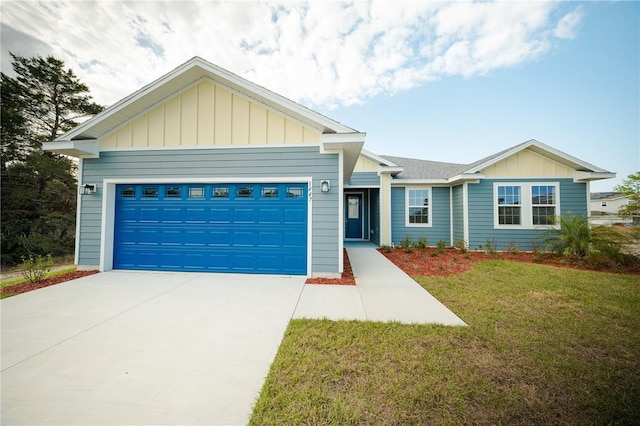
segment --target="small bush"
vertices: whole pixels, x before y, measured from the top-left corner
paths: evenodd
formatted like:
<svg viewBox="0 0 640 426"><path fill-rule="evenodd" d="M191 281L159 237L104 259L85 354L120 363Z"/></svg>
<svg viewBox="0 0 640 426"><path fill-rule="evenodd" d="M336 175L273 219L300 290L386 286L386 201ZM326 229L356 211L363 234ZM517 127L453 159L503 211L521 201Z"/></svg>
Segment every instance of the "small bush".
<svg viewBox="0 0 640 426"><path fill-rule="evenodd" d="M388 245L385 245L381 247L384 252L386 253L390 253L392 251L392 247Z"/></svg>
<svg viewBox="0 0 640 426"><path fill-rule="evenodd" d="M436 257L438 256L438 252L436 251L432 252L430 254L431 257Z"/></svg>
<svg viewBox="0 0 640 426"><path fill-rule="evenodd" d="M518 254L520 251L519 245L514 241L510 241L507 246L506 248L506 252L510 254Z"/></svg>
<svg viewBox="0 0 640 426"><path fill-rule="evenodd" d="M420 236L416 244L416 247L421 250L426 248L428 243L427 242L427 238L424 236Z"/></svg>
<svg viewBox="0 0 640 426"><path fill-rule="evenodd" d="M413 252L413 248L411 247L407 247L404 249L405 253L411 253Z"/></svg>
<svg viewBox="0 0 640 426"><path fill-rule="evenodd" d="M463 239L461 239L456 242L454 247L459 250L463 253L467 253L468 251L468 243Z"/></svg>
<svg viewBox="0 0 640 426"><path fill-rule="evenodd" d="M401 248L408 248L412 246L412 244L413 240L411 236L407 235L407 236L400 240L400 244L399 244Z"/></svg>
<svg viewBox="0 0 640 426"><path fill-rule="evenodd" d="M50 254L45 257L39 255L37 256L22 257L21 271L23 278L30 282L35 283L41 281L50 271L52 264L52 256Z"/></svg>
<svg viewBox="0 0 640 426"><path fill-rule="evenodd" d="M446 243L444 240L440 239L437 243L437 249L438 253L442 253L441 254L445 252L446 244Z"/></svg>
<svg viewBox="0 0 640 426"><path fill-rule="evenodd" d="M492 256L497 254L496 244L495 242L495 238L493 238L489 240L488 239L485 245L485 253L488 255L492 255Z"/></svg>

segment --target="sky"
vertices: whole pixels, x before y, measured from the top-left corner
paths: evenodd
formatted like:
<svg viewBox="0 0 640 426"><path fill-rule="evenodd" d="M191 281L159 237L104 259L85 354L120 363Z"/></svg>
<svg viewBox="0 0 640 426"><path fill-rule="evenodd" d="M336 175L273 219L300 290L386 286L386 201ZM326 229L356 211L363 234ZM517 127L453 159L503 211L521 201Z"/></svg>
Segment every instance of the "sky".
<svg viewBox="0 0 640 426"><path fill-rule="evenodd" d="M591 191L608 191L632 173L640 171L640 2L567 2L533 1L507 2L359 1L270 2L156 1L132 2L107 1L1 1L0 6L2 72L12 76L10 52L26 57L51 55L64 61L90 89L95 101L107 107L194 57L200 57L366 134L365 149L375 153L456 163L470 163L532 138L601 168L617 173L616 179L592 182Z"/></svg>

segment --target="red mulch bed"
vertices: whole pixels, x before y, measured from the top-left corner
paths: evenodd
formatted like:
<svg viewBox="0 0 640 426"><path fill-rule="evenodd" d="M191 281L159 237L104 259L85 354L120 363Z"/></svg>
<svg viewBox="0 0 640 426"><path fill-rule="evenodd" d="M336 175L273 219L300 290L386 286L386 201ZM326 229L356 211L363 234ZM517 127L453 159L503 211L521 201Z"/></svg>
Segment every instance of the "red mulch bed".
<svg viewBox="0 0 640 426"><path fill-rule="evenodd" d="M306 280L305 284L344 285L356 285L352 270L346 249L343 249L344 271L341 278L310 278Z"/></svg>
<svg viewBox="0 0 640 426"><path fill-rule="evenodd" d="M401 248L396 248L387 253L384 249L379 249L380 252L410 276L444 276L462 273L470 270L473 264L480 261L495 259L534 263L570 268L621 273L640 274L640 267L636 265L627 267L613 266L609 264L595 264L573 260L551 253L536 254L528 252L519 252L515 253L503 252L490 253L474 251L470 251L465 254L458 250L451 248L447 249L442 253L438 253L436 248L414 249L410 254Z"/></svg>
<svg viewBox="0 0 640 426"><path fill-rule="evenodd" d="M100 271L94 270L90 270L88 271L75 271L59 275L39 281L34 283L28 282L8 287L1 289L0 294L19 294L57 284L67 281L98 273Z"/></svg>

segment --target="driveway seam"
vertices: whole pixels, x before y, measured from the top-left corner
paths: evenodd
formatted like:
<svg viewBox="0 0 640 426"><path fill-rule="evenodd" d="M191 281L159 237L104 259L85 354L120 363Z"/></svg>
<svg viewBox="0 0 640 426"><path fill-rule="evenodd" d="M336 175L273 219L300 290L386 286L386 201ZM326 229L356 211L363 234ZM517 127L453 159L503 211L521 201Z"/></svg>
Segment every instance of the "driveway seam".
<svg viewBox="0 0 640 426"><path fill-rule="evenodd" d="M1 370L0 371L3 373L27 361L67 342L85 333L118 317L119 316L145 304L176 289L181 287L196 279L198 277L193 277L186 281L151 297L116 314L101 321L66 338L19 361Z"/></svg>

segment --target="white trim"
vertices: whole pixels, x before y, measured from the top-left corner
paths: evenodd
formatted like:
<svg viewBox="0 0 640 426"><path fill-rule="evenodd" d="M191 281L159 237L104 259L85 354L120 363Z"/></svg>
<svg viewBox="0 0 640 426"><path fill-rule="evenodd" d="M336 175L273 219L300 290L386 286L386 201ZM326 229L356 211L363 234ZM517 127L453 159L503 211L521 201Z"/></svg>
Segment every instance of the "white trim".
<svg viewBox="0 0 640 426"><path fill-rule="evenodd" d="M559 163L574 169L579 168L583 168L591 170L598 173L610 173L605 170L588 163L533 139L504 151L502 154L465 171L465 173L474 173L499 162L519 152L529 148L534 147L547 153L573 164L569 165L560 161ZM534 153L541 155L552 160L554 160L551 156L545 155L533 150Z"/></svg>
<svg viewBox="0 0 640 426"><path fill-rule="evenodd" d="M554 186L556 190L555 215L558 218L561 214L561 203L560 184L558 181L554 182L542 182L518 181L504 182L493 182L493 203L494 229L509 230L507 229L518 230L547 229L560 229L560 224L558 220L554 225L533 225L533 206L531 198L531 188L534 186ZM516 186L522 188L520 193L521 201L520 207L521 211L521 224L517 225L506 225L497 223L499 219L497 197L497 188L501 186Z"/></svg>
<svg viewBox="0 0 640 426"><path fill-rule="evenodd" d="M343 253L344 249L344 226L343 222L344 212L344 162L344 154L341 150L338 155L339 159L338 170L338 210L339 214L338 227L338 268L341 275L344 271L344 257Z"/></svg>
<svg viewBox="0 0 640 426"><path fill-rule="evenodd" d="M591 209L590 190L590 181L587 181L585 187L586 187L587 205L587 217L590 218L591 216Z"/></svg>
<svg viewBox="0 0 640 426"><path fill-rule="evenodd" d="M299 148L320 147L319 143L313 142L314 143L302 144L250 144L234 145L230 144L226 145L188 145L184 146L180 145L172 146L161 146L117 147L109 147L101 148L101 152L111 152L152 151L183 150L230 149L244 149L257 148L261 149L272 148Z"/></svg>
<svg viewBox="0 0 640 426"><path fill-rule="evenodd" d="M453 210L453 187L449 187L450 191L449 192L450 197L449 202L450 218L450 243L452 247L454 244L454 232L453 225L454 227Z"/></svg>
<svg viewBox="0 0 640 426"><path fill-rule="evenodd" d="M462 204L463 212L463 239L467 244L467 246L470 246L469 227L469 202L468 187L468 183L464 181L463 186L463 200Z"/></svg>
<svg viewBox="0 0 640 426"><path fill-rule="evenodd" d="M80 225L81 221L82 199L79 189L83 182L83 158L79 158L78 163L78 183L77 181L78 189L76 192L77 199L76 208L76 225L75 236L74 259L74 264L79 265L80 244Z"/></svg>
<svg viewBox="0 0 640 426"><path fill-rule="evenodd" d="M246 96L250 96L255 101L267 104L282 114L294 116L298 115L304 120L309 120L309 127L315 127L310 123L314 123L318 126L338 132L349 133L355 131L342 124L245 79L198 57L194 57L176 68L114 104L100 113L57 138L56 140L70 140L78 136L129 107L141 100L153 92L161 90L179 77L188 78L195 73L191 70L200 68L194 72L202 74L193 80L199 80L203 77L209 77L218 84L228 86L241 93L247 92ZM175 93L167 91L165 99ZM165 93L161 91L161 95Z"/></svg>
<svg viewBox="0 0 640 426"><path fill-rule="evenodd" d="M361 156L362 156L371 161L381 163L385 166L392 167L401 167L394 163L369 151L362 148L361 152Z"/></svg>
<svg viewBox="0 0 640 426"><path fill-rule="evenodd" d="M432 187L430 186L406 186L405 189L405 227L416 227L423 228L432 227L433 194ZM427 207L428 211L428 223L426 224L421 223L419 224L409 222L409 209L412 207L418 207L416 206L410 206L409 201L409 192L413 190L428 190L428 199L429 201L427 206L421 206L423 207Z"/></svg>
<svg viewBox="0 0 640 426"><path fill-rule="evenodd" d="M346 189L379 189L380 187L380 185L351 185L345 184L344 187Z"/></svg>
<svg viewBox="0 0 640 426"><path fill-rule="evenodd" d="M447 179L395 179L391 181L391 186L396 186L394 187L409 185L413 185L436 186L449 186Z"/></svg>
<svg viewBox="0 0 640 426"><path fill-rule="evenodd" d="M313 191L312 187L313 183L312 177L281 177L259 178L200 178L196 177L190 178L115 178L103 179L102 184L103 189L102 202L101 234L100 249L100 272L113 269L114 234L115 228L115 214L116 184L127 184L194 183L212 184L217 183L304 183L308 185L309 194ZM312 230L312 196L310 194L308 199L307 272L307 277L312 277L312 243L313 239Z"/></svg>
<svg viewBox="0 0 640 426"><path fill-rule="evenodd" d="M364 192L355 191L351 191L343 194L343 200L347 197L352 194L360 195L361 197L360 209L361 217L361 238L349 238L345 236L343 240L350 241L361 241L366 240L365 235L365 231L364 200L365 202ZM343 230L346 226L346 217L348 206L343 210L342 218Z"/></svg>

